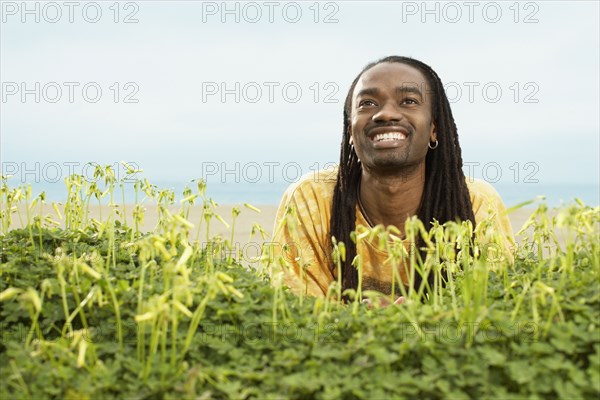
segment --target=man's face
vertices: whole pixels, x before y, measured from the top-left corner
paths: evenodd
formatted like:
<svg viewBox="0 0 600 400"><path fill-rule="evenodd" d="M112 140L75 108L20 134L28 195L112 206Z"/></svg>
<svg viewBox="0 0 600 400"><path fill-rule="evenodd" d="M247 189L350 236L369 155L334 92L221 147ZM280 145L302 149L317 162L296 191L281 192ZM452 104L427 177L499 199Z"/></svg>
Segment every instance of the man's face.
<svg viewBox="0 0 600 400"><path fill-rule="evenodd" d="M426 79L420 71L413 67L400 63L381 63L364 72L354 88L350 117L351 121L351 138L356 152L364 167L371 169L395 169L408 166L415 166L424 162L428 149L428 143L436 139L435 127L432 120L430 95Z"/></svg>

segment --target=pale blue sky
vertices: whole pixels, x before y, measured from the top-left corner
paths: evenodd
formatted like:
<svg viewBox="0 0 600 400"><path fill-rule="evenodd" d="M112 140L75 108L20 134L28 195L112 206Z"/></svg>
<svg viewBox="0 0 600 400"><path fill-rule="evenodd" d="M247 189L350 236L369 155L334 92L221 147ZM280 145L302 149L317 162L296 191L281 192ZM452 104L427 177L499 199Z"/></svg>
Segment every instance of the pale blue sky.
<svg viewBox="0 0 600 400"><path fill-rule="evenodd" d="M568 2L564 1L476 3L471 23L465 3L427 3L433 13L423 15L422 2L320 2L318 23L314 23L315 2L276 2L272 24L268 20L268 7L259 1L250 6L238 1L240 23L234 22L235 14L225 15L225 23L221 22L221 2L121 2L117 24L111 2L98 2L103 13L98 23L87 23L82 12L85 3L79 3L69 24L68 8L61 6L62 18L51 24L57 11L40 3L40 22L34 22L35 15L22 14L20 2L2 2L1 51L1 155L3 165L47 163L132 161L143 167L149 178L183 182L201 175L208 162L234 169L234 162L257 162L264 177L272 166L275 179L282 179L283 163L296 162L308 173L312 165L338 161L343 99L354 76L370 61L391 54L412 56L432 65L447 86L449 97L455 98L460 87L463 96L452 103L465 160L481 176L481 165L499 165L503 174L500 183L514 181L518 164L520 183L529 173L541 183L599 183L599 7L596 1ZM219 94L202 98L203 87L212 82L233 88L236 82L248 90L237 104L232 93L222 103ZM82 98L81 87L92 81L101 87L102 95L96 104ZM31 89L40 81L41 103L36 103L32 94L21 100L20 83ZM123 87L128 81L137 85L136 104L121 102L135 86ZM297 103L286 100L281 88L288 83L288 96L295 96L294 86L303 91ZM62 86L62 97L54 104L46 100L56 97L53 86L41 89L51 81ZM64 82L78 82L72 104ZM269 102L266 82L274 82L273 102ZM113 101L115 81L120 84L120 103ZM253 81L262 89L262 98L254 104L255 88ZM303 12L297 23L287 22L295 17L296 3ZM138 22L127 24L121 20L131 12ZM256 3L263 14L257 23L248 21L256 16ZM95 8L88 5L86 17L93 20ZM499 87L502 93L497 102L491 101ZM322 23L327 14L338 23ZM474 85L472 102L466 81ZM323 102L328 93L337 103ZM313 101L318 86L319 102Z"/></svg>

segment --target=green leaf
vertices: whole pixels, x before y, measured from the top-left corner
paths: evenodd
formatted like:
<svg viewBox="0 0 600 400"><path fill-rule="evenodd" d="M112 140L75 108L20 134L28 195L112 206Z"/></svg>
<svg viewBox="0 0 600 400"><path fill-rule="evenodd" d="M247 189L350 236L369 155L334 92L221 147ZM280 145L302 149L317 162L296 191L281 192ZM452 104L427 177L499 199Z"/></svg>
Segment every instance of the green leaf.
<svg viewBox="0 0 600 400"><path fill-rule="evenodd" d="M492 347L485 346L479 349L479 352L486 361L491 365L503 365L506 360L506 356L502 353Z"/></svg>
<svg viewBox="0 0 600 400"><path fill-rule="evenodd" d="M506 364L506 368L508 369L509 375L514 381L520 384L524 384L532 380L536 375L537 371L528 361L520 360L518 361L511 361Z"/></svg>

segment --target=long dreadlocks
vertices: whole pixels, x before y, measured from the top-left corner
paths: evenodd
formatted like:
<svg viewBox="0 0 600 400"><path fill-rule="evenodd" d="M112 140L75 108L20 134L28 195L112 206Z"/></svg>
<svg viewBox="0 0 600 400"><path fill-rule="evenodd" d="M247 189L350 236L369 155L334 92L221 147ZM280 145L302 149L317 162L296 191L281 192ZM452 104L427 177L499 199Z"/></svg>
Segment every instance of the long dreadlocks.
<svg viewBox="0 0 600 400"><path fill-rule="evenodd" d="M432 111L433 121L436 127L439 146L435 151L429 151L426 156L425 183L422 202L417 216L428 228L428 223L436 219L442 224L448 221L470 220L474 225L475 221L471 202L462 167L462 159L456 125L453 118L450 106L441 81L435 71L427 65L410 57L390 56L367 65L354 80L346 97L343 113L343 133L338 174L334 191L330 223L330 235L346 245L346 257L342 267L342 290L358 288L358 270L351 264L357 252L356 245L350 240L350 233L355 230L356 210L358 191L356 190L361 178L361 167L359 160L350 143L350 123L352 99L355 86L364 72L381 63L402 63L418 69L426 78L432 98ZM415 287L418 288L422 282L422 277L415 275ZM335 264L330 267L335 271ZM429 281L432 276L426 277ZM421 247L422 243L416 243Z"/></svg>

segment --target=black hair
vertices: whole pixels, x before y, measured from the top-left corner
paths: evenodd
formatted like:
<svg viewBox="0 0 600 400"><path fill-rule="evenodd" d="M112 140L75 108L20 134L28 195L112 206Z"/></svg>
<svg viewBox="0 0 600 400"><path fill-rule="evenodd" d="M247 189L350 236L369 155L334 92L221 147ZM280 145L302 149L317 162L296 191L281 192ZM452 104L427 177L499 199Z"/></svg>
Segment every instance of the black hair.
<svg viewBox="0 0 600 400"><path fill-rule="evenodd" d="M357 155L350 143L350 123L352 99L355 86L364 72L381 63L401 63L414 67L424 75L428 84L428 93L432 99L432 118L437 130L438 149L428 151L425 163L425 184L421 204L416 216L429 228L435 218L441 224L450 221L470 221L475 225L475 220L469 193L462 168L463 164L456 125L440 78L432 68L420 61L409 57L389 56L369 64L355 78L346 97L343 113L343 132L338 173L334 190L330 223L330 238L334 237L339 242L344 242L346 249L346 257L342 265L342 290L358 288L358 270L351 264L357 252L356 245L350 238L350 233L355 230L358 187L361 177L361 166ZM414 284L417 290L422 283L423 277L416 273ZM425 277L432 284L433 275ZM331 265L332 271L336 270L335 265ZM418 242L418 249L423 244Z"/></svg>

